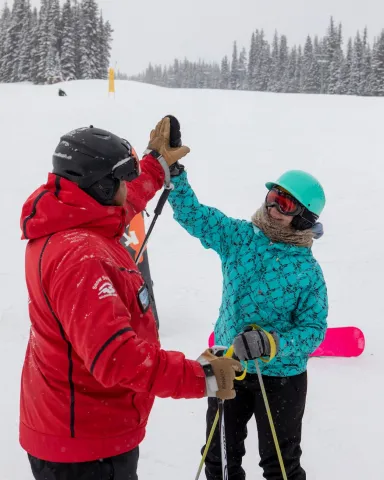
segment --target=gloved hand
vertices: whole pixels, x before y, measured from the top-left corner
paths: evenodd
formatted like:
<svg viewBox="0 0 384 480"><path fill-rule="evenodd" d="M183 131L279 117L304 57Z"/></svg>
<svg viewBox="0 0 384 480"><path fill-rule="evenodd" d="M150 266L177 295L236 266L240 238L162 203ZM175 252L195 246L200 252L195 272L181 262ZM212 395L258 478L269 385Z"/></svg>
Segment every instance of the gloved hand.
<svg viewBox="0 0 384 480"><path fill-rule="evenodd" d="M235 372L239 372L242 371L242 366L238 361L231 358L223 357L216 357L209 348L197 359L203 367L206 375L207 387L207 396L215 396L223 400L233 399L236 395L234 387ZM214 380L216 381L213 388L210 380Z"/></svg>
<svg viewBox="0 0 384 480"><path fill-rule="evenodd" d="M169 167L188 154L191 150L186 146L179 146L175 148L170 146L170 117L164 117L157 125L155 129L151 132L150 136L150 140L148 146L148 150L153 150L162 156L165 160L168 166Z"/></svg>
<svg viewBox="0 0 384 480"><path fill-rule="evenodd" d="M236 336L233 344L234 348L234 352L237 358L242 361L249 360L253 360L262 357L271 355L271 346L267 336L262 330L253 330L252 327L247 327L244 332ZM276 345L276 350L278 349L279 341L278 335L274 332L271 334Z"/></svg>

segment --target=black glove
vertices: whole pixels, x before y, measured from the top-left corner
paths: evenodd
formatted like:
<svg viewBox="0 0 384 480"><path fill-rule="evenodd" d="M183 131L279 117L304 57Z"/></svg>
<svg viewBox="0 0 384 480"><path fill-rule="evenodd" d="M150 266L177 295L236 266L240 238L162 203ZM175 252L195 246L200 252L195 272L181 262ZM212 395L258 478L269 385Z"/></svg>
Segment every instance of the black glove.
<svg viewBox="0 0 384 480"><path fill-rule="evenodd" d="M270 356L271 352L271 346L267 336L262 330L253 330L252 327L247 327L244 332L236 336L234 340L234 352L237 358L242 361L255 359L266 356ZM276 350L278 349L279 339L276 333L271 333L276 345Z"/></svg>
<svg viewBox="0 0 384 480"><path fill-rule="evenodd" d="M180 128L180 124L177 118L171 115L166 115L170 120L170 148L176 148L182 146L181 133ZM176 162L170 167L170 171L171 177L178 176L185 170L184 166L178 162Z"/></svg>

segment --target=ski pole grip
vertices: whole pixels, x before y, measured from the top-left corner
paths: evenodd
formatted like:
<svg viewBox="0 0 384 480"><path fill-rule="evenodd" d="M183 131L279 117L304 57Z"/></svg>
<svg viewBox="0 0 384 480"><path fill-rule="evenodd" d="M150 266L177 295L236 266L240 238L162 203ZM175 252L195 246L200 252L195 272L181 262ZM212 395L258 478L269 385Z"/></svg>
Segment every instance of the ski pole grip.
<svg viewBox="0 0 384 480"><path fill-rule="evenodd" d="M181 133L180 128L180 124L176 117L172 115L167 115L167 116L170 120L170 137L169 141L171 149L172 148L177 148L182 146Z"/></svg>

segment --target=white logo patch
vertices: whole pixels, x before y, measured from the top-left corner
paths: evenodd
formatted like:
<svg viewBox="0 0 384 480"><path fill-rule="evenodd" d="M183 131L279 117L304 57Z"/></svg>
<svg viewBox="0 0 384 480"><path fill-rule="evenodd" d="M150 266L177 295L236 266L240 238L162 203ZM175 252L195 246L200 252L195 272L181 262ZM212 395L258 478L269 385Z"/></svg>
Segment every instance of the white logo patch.
<svg viewBox="0 0 384 480"><path fill-rule="evenodd" d="M107 282L105 283L103 283L99 288L99 290L98 295L100 300L108 297L115 296L116 298L117 294L112 284Z"/></svg>
<svg viewBox="0 0 384 480"><path fill-rule="evenodd" d="M93 287L94 290L98 290L98 296L100 300L101 300L108 297L117 297L117 293L111 281L108 277L103 276L98 279L95 283Z"/></svg>

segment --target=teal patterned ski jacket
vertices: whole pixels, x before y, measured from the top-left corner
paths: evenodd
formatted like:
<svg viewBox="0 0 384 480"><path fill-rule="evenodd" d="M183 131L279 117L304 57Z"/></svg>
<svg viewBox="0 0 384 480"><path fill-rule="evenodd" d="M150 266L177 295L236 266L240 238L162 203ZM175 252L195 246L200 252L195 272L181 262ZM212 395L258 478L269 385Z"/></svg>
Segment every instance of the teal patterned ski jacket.
<svg viewBox="0 0 384 480"><path fill-rule="evenodd" d="M188 181L185 172L173 179L174 188L169 197L176 221L192 235L198 238L204 247L212 249L219 254L222 264L223 283L222 300L217 321L214 328L216 344L229 347L233 342L235 336L244 330L247 325L256 324L267 331L279 334L280 344L278 355L269 363L260 364L263 375L283 377L296 375L306 371L309 356L323 340L327 326L328 304L326 287L321 268L313 256L310 248L293 246L288 244L271 242L264 233L250 222L227 217L217 209L200 204ZM253 374L255 370L254 362L249 362L248 371Z"/></svg>

